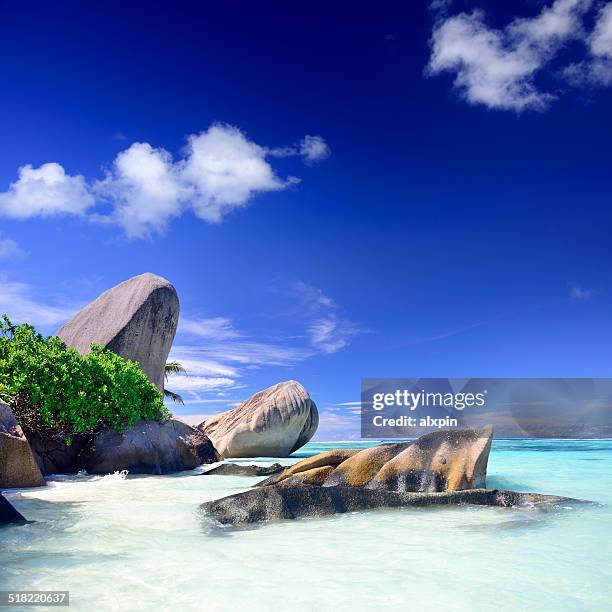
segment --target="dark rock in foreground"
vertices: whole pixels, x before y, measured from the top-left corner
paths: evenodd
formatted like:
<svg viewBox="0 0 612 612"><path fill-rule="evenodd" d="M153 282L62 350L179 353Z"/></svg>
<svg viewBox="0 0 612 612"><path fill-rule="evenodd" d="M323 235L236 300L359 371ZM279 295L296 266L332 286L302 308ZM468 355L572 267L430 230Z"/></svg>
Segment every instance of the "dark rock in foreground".
<svg viewBox="0 0 612 612"><path fill-rule="evenodd" d="M401 493L376 489L359 488L343 486L324 487L316 486L266 486L203 504L201 508L219 523L227 525L243 525L266 521L326 516L334 514L384 508L415 507L442 505L460 505L467 504L503 507L522 507L550 509L568 504L587 503L582 500L532 493L523 493L493 489L475 489L463 491L431 493Z"/></svg>
<svg viewBox="0 0 612 612"><path fill-rule="evenodd" d="M201 475L218 475L241 476L268 476L282 472L284 468L281 464L275 463L269 466L247 465L241 465L230 463L225 463L208 470Z"/></svg>
<svg viewBox="0 0 612 612"><path fill-rule="evenodd" d="M203 433L181 421L174 419L168 422L150 421L138 421L121 434L111 430L106 430L95 437L93 448L82 458L82 467L92 474L105 474L126 469L137 474L162 474L192 469L204 463L213 463L219 459L211 441Z"/></svg>
<svg viewBox="0 0 612 612"><path fill-rule="evenodd" d="M100 344L124 358L137 361L151 381L162 391L164 380L164 367L176 332L179 315L179 302L175 288L165 279L149 272L129 279L106 291L82 310L55 334L81 354L89 353L91 343Z"/></svg>
<svg viewBox="0 0 612 612"><path fill-rule="evenodd" d="M12 505L5 497L0 494L0 525L13 523L18 524L22 524L28 522Z"/></svg>
<svg viewBox="0 0 612 612"><path fill-rule="evenodd" d="M102 431L95 435L74 435L70 447L61 439L43 438L35 432L28 432L28 437L40 468L45 475L78 473L81 469L91 473L104 474L125 470L135 474L161 474L193 469L199 465L212 463L220 460L209 438L200 431L177 419L168 422L154 421L138 421L124 432L120 434L109 428Z"/></svg>
<svg viewBox="0 0 612 612"><path fill-rule="evenodd" d="M91 444L93 436L79 434L72 436L72 443L68 446L63 439L55 437L51 438L41 436L38 432L27 430L26 434L43 475L76 473L83 468L81 458Z"/></svg>
<svg viewBox="0 0 612 612"><path fill-rule="evenodd" d="M44 486L46 484L26 436L17 422L9 405L0 400L0 487L4 488Z"/></svg>

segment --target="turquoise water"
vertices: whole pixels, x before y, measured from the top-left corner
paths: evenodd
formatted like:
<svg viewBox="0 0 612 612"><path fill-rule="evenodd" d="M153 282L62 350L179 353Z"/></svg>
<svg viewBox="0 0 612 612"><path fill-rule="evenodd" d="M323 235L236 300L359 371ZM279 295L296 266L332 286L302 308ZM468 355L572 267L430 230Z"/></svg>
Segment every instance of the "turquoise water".
<svg viewBox="0 0 612 612"><path fill-rule="evenodd" d="M548 515L527 510L475 507L386 510L278 523L247 530L219 529L198 513L198 504L248 488L259 479L197 475L202 469L171 476L56 477L46 488L6 492L7 498L34 523L0 529L0 589L68 589L71 593L71 610L169 610L246 611L441 610L612 610L612 441L495 441L490 459L488 486L558 494L595 500L599 505L563 509ZM284 464L330 448L364 446L371 444L308 444ZM274 457L240 463L271 463Z"/></svg>

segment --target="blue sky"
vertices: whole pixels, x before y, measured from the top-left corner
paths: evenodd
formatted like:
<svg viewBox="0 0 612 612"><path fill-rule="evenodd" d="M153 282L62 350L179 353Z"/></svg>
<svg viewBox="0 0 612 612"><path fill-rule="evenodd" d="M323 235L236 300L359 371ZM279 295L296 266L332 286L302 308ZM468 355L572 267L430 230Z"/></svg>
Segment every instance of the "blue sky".
<svg viewBox="0 0 612 612"><path fill-rule="evenodd" d="M319 439L340 439L358 436L358 402L361 377L608 376L610 371L612 274L611 270L612 4L573 0L550 2L438 2L432 3L385 2L366 9L351 3L311 3L299 10L284 3L248 6L243 3L3 3L2 8L0 126L0 310L51 333L78 308L112 285L148 270L174 282L183 308L173 355L187 364L190 376L171 381L187 402L174 412L193 415L224 411L257 390L284 379L300 379L318 404L322 415Z"/></svg>

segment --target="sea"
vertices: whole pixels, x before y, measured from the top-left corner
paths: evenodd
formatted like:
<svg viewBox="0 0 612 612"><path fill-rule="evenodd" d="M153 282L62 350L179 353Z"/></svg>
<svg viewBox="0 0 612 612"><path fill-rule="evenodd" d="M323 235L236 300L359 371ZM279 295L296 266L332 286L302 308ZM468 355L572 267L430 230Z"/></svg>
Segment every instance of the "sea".
<svg viewBox="0 0 612 612"><path fill-rule="evenodd" d="M474 507L440 507L379 510L264 524L247 528L220 527L200 510L201 503L243 491L255 484L260 478L204 475L205 466L189 472L163 476L146 476L118 473L101 476L82 474L49 478L48 487L4 491L6 498L32 522L25 525L0 527L0 590L68 590L71 611L140 610L316 612L406 610L465 611L612 611L612 440L495 440L490 455L487 486L568 496L597 502L591 505L568 505L547 513L529 509ZM264 457L236 463L266 465L277 461L285 465L329 449L373 446L372 442L309 443L290 458Z"/></svg>

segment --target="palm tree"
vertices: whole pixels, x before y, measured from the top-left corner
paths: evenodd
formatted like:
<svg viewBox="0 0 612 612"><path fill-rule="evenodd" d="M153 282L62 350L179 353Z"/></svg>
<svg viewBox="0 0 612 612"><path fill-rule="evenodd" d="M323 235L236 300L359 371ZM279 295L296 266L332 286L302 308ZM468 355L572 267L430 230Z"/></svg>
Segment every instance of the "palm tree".
<svg viewBox="0 0 612 612"><path fill-rule="evenodd" d="M181 373L186 373L186 369L177 361L173 361L165 363L164 374L164 378L167 383L170 374ZM169 399L176 403L184 404L184 400L180 395L169 390L164 388L164 397Z"/></svg>

